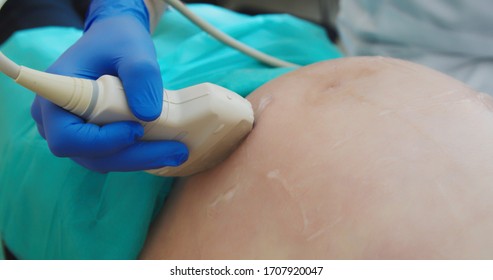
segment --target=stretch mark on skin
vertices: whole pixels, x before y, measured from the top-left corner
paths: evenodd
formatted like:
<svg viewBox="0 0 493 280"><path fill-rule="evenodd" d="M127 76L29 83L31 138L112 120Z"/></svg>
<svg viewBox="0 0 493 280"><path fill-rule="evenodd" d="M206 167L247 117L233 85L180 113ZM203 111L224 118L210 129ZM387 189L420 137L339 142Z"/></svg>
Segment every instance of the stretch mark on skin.
<svg viewBox="0 0 493 280"><path fill-rule="evenodd" d="M385 110L384 110L379 113L379 116L384 116L394 113L394 111L392 110L387 110L389 109Z"/></svg>
<svg viewBox="0 0 493 280"><path fill-rule="evenodd" d="M282 177L279 169L275 169L267 173L267 178L274 180L280 183L282 187L288 194L296 203L300 212L300 214L303 220L303 225L302 234L306 234L305 233L309 225L309 220L307 216L306 211L302 206L299 200L296 199L297 196L293 194L292 190L289 187L289 185L285 178Z"/></svg>
<svg viewBox="0 0 493 280"><path fill-rule="evenodd" d="M237 184L236 185L229 189L225 192L220 194L208 207L208 216L212 216L216 209L219 204L226 203L230 202L235 196L240 186L241 185Z"/></svg>
<svg viewBox="0 0 493 280"><path fill-rule="evenodd" d="M482 104L491 112L493 112L493 98L489 95L485 93L481 92L478 94L478 98L481 103Z"/></svg>
<svg viewBox="0 0 493 280"><path fill-rule="evenodd" d="M361 132L359 132L352 135L350 135L344 138L339 140L330 146L327 150L332 151L344 146L354 139L358 139L358 137L365 133Z"/></svg>
<svg viewBox="0 0 493 280"><path fill-rule="evenodd" d="M336 225L342 221L342 217L338 217L336 220L329 224L321 228L317 231L309 236L306 240L306 241L310 241L315 239L321 236L327 231L332 228Z"/></svg>
<svg viewBox="0 0 493 280"><path fill-rule="evenodd" d="M279 181L284 188L287 188L287 181L283 178L282 178L280 174L280 170L278 169L276 169L269 172L268 171L267 177L270 179Z"/></svg>
<svg viewBox="0 0 493 280"><path fill-rule="evenodd" d="M258 114L262 113L265 109L272 101L273 100L273 96L271 95L266 95L262 97L261 98L259 104L256 111L256 114Z"/></svg>

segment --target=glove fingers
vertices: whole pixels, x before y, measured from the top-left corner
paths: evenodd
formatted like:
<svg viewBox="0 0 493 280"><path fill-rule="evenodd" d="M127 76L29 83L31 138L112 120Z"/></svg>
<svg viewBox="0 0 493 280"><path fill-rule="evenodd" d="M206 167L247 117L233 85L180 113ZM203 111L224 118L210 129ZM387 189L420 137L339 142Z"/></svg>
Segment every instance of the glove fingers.
<svg viewBox="0 0 493 280"><path fill-rule="evenodd" d="M121 171L119 172L136 171L155 169L167 166L178 166L185 162L188 158L188 149L184 144L176 141L161 141L147 142L141 141L119 152L107 157L101 158L74 158L74 161L87 168L94 171L100 172Z"/></svg>
<svg viewBox="0 0 493 280"><path fill-rule="evenodd" d="M44 130L42 113L41 112L41 106L39 101L40 97L35 97L35 99L32 105L31 106L31 115L35 122L39 133L44 139L46 139Z"/></svg>
<svg viewBox="0 0 493 280"><path fill-rule="evenodd" d="M156 60L148 57L133 57L132 59L128 59L120 63L118 69L118 74L125 90L128 103L131 110L136 117L144 121L151 121L159 117L162 111L163 93L163 86L159 68Z"/></svg>
<svg viewBox="0 0 493 280"><path fill-rule="evenodd" d="M43 124L45 135L52 153L60 157L75 157L86 156L93 157L109 155L127 147L133 144L143 136L143 127L138 123L129 121L112 123L101 127L94 124L86 123L80 118L45 100L40 99L43 117Z"/></svg>

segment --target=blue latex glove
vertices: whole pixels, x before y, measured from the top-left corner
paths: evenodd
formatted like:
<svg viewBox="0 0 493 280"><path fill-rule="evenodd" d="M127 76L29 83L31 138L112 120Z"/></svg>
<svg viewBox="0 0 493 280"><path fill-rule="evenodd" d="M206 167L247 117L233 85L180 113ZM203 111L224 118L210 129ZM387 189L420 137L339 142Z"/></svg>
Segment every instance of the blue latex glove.
<svg viewBox="0 0 493 280"><path fill-rule="evenodd" d="M154 120L161 114L163 87L154 47L149 30L149 16L143 0L93 0L89 11L83 36L56 61L47 71L53 73L83 78L96 79L105 74L117 76L122 80L129 106L136 117L144 121ZM169 166L178 166L188 158L188 150L184 144L174 141L156 141L148 142L139 140L143 135L143 127L139 123L130 121L117 122L101 126L91 124L40 97L36 97L31 109L31 113L37 124L39 132L47 141L51 151L57 156L70 158L85 167L98 172L143 170Z"/></svg>

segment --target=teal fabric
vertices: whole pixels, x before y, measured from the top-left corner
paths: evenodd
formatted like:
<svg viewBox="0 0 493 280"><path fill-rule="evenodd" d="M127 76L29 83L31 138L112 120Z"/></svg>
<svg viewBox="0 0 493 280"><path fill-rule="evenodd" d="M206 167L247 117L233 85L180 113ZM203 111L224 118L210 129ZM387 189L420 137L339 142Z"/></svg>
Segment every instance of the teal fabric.
<svg viewBox="0 0 493 280"><path fill-rule="evenodd" d="M3 247L1 239L1 235L0 237L0 260L5 260L5 256L4 254Z"/></svg>
<svg viewBox="0 0 493 280"><path fill-rule="evenodd" d="M51 154L46 143L39 135L30 115L30 105L35 95L11 82L5 75L0 75L0 233L10 249L21 259L135 259L144 243L148 228L154 216L161 207L174 179L157 177L141 172L99 174L86 170L68 159L58 158ZM175 11L169 11L160 23L154 37L165 85L168 89L176 89L203 82L211 82L221 85L245 96L266 82L294 69L276 69L267 67L244 55L219 43L196 27ZM322 29L304 21L285 15L245 16L213 6L198 4L190 7L198 14L214 25L251 46L286 60L304 65L342 56L336 47L330 43ZM68 28L47 27L18 32L0 47L5 54L20 64L37 69L45 69L67 48L81 36L81 31Z"/></svg>

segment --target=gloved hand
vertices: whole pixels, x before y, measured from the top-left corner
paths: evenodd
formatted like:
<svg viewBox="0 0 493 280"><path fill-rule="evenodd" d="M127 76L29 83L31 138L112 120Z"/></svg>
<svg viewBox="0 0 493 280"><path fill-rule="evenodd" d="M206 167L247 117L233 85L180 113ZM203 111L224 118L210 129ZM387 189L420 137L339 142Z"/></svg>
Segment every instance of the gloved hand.
<svg viewBox="0 0 493 280"><path fill-rule="evenodd" d="M160 72L149 30L149 15L143 0L93 0L89 11L83 36L56 61L47 71L53 73L83 78L96 79L105 74L118 76L122 81L130 109L136 117L144 121L155 120L161 114L163 87ZM139 123L130 121L113 123L101 126L91 124L40 97L37 97L32 105L31 112L40 133L47 141L51 151L57 156L70 158L89 169L100 172L145 170L168 166L178 166L188 158L188 150L184 144L174 141L156 141L148 142L139 140L143 134L143 127Z"/></svg>

